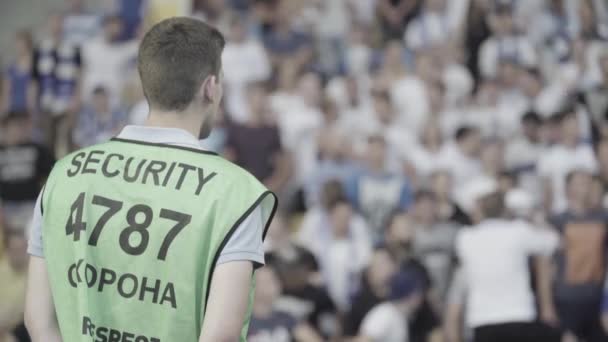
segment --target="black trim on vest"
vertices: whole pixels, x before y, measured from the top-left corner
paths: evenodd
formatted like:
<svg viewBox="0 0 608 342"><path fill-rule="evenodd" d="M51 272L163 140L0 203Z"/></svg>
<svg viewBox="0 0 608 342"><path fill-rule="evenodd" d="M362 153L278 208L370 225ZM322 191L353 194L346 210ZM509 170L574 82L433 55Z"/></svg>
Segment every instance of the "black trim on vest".
<svg viewBox="0 0 608 342"><path fill-rule="evenodd" d="M214 257L211 265L205 298L205 310L203 313L203 318L207 308L207 304L209 297L214 270L220 255L222 251L230 239L237 229L241 224L253 211L268 195L272 195L274 198L274 204L271 212L265 225L262 238L264 240L267 232L273 219L277 209L278 205L278 199L276 195L271 191L266 191L260 195L260 196L238 220L234 224L230 229L220 245ZM254 272L256 268L254 264Z"/></svg>
<svg viewBox="0 0 608 342"><path fill-rule="evenodd" d="M154 143L136 140L126 139L122 138L114 137L109 140L112 141L119 142L136 144L149 146L170 148L184 150L192 152L210 155L219 156L217 153L200 149L176 145L172 145L167 143Z"/></svg>
<svg viewBox="0 0 608 342"><path fill-rule="evenodd" d="M44 213L44 193L46 188L46 184L45 184L42 189L40 193L40 205L41 215L45 214Z"/></svg>

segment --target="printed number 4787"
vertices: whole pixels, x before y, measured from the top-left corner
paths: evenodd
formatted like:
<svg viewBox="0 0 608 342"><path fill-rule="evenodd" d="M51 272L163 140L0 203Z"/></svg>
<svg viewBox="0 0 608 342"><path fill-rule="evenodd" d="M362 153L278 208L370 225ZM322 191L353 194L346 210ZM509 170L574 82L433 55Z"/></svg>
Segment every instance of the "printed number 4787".
<svg viewBox="0 0 608 342"><path fill-rule="evenodd" d="M148 246L149 238L149 234L148 230L154 218L153 210L150 206L143 204L136 204L127 211L126 218L128 226L124 228L120 234L119 241L121 248L127 253L133 255L142 255ZM103 230L109 220L123 209L123 202L110 199L102 196L94 195L92 200L92 204L98 206L107 208L95 225L89 237L88 244L92 246L96 246ZM157 256L158 260L165 260L167 256L168 250L174 240L177 236L191 221L192 216L187 214L166 209L161 209L159 217L176 222L164 238ZM66 226L66 235L73 235L74 241L79 241L81 236L81 232L86 230L87 224L83 219L83 215L85 203L85 193L81 192L77 198L71 206L70 213ZM131 236L136 233L140 236L139 243L131 243ZM141 222L137 219L138 214L143 215Z"/></svg>

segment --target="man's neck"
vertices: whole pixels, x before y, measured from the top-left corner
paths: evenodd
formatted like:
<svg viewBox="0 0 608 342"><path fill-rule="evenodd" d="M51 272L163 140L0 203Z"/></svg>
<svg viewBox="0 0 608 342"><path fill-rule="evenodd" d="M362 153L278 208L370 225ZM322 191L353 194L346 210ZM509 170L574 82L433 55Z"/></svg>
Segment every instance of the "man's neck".
<svg viewBox="0 0 608 342"><path fill-rule="evenodd" d="M144 126L152 127L165 128L173 128L182 129L192 134L193 136L198 137L201 124L194 124L187 113L165 112L160 112L151 110L148 118L144 124Z"/></svg>

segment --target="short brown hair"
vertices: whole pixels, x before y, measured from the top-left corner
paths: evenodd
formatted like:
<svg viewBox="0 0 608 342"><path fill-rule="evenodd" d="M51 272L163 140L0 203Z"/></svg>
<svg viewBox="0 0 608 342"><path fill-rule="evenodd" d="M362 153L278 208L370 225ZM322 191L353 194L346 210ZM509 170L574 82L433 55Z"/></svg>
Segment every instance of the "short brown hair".
<svg viewBox="0 0 608 342"><path fill-rule="evenodd" d="M151 107L169 111L170 110L180 111L185 109L193 100L204 79L210 75L218 76L221 66L221 54L225 44L225 40L220 32L214 28L197 19L182 17L176 17L164 20L152 27L143 38L139 51L138 60L138 68L142 83L144 93Z"/></svg>

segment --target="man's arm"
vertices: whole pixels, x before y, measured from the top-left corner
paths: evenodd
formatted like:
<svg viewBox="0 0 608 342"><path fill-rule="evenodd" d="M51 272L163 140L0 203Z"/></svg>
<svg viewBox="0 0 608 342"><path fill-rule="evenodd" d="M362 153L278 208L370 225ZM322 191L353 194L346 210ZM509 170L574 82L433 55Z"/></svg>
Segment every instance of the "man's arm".
<svg viewBox="0 0 608 342"><path fill-rule="evenodd" d="M249 294L252 278L253 266L251 261L236 261L217 265L214 271L201 334L199 342L235 342L239 340L248 307Z"/></svg>
<svg viewBox="0 0 608 342"><path fill-rule="evenodd" d="M32 256L29 264L28 279L25 308L25 323L33 342L62 342L62 340L56 318L55 312L45 260L43 258Z"/></svg>

